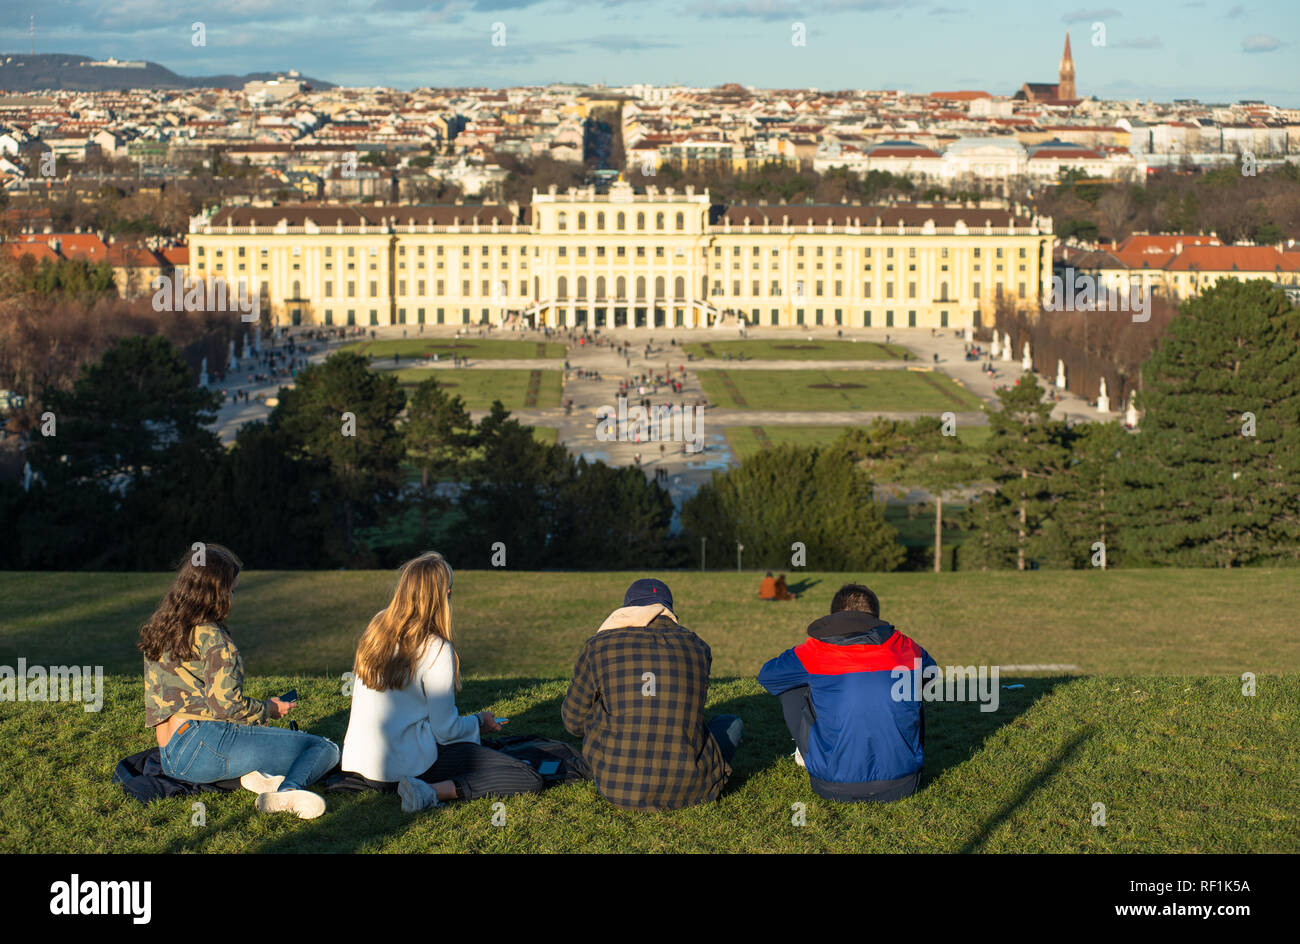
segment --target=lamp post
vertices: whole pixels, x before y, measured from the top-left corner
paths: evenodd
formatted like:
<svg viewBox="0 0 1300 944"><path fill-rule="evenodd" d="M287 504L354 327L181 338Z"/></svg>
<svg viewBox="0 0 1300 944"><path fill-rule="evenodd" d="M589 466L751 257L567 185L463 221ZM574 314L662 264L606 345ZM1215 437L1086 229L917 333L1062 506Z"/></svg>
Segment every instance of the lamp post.
<svg viewBox="0 0 1300 944"><path fill-rule="evenodd" d="M737 554L737 569L739 573L742 570L741 561L742 560L743 544L738 541L736 542Z"/></svg>
<svg viewBox="0 0 1300 944"><path fill-rule="evenodd" d="M705 570L705 561L707 537L701 537L701 571Z"/></svg>

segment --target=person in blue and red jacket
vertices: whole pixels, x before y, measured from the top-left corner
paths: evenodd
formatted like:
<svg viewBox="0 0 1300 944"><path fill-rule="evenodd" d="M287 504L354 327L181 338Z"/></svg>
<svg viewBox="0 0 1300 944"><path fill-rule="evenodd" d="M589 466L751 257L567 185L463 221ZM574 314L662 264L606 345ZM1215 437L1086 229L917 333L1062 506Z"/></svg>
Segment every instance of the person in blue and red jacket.
<svg viewBox="0 0 1300 944"><path fill-rule="evenodd" d="M846 584L833 597L830 615L818 619L807 628L808 640L765 663L757 678L762 686L781 700L786 723L797 745L795 759L808 769L812 790L829 800L890 802L911 795L917 788L923 763L924 717L920 694L924 669L936 663L922 647L879 618L879 600L865 585Z"/></svg>

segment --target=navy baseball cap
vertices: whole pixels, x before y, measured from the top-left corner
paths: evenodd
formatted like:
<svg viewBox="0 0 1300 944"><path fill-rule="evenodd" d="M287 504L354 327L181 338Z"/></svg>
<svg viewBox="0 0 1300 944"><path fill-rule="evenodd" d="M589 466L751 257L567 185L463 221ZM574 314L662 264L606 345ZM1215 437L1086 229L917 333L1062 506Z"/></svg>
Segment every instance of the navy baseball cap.
<svg viewBox="0 0 1300 944"><path fill-rule="evenodd" d="M641 606L657 604L662 604L671 610L673 606L671 591L662 581L651 578L643 578L634 581L625 594L623 606Z"/></svg>

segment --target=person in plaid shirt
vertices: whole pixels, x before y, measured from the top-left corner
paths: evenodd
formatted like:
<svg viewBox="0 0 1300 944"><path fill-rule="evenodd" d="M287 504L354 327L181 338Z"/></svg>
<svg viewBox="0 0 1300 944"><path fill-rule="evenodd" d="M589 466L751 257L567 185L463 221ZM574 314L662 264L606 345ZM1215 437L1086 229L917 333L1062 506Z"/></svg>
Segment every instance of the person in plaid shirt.
<svg viewBox="0 0 1300 944"><path fill-rule="evenodd" d="M625 595L624 606L611 614L580 652L561 712L566 729L583 740L583 752L601 794L616 807L632 810L663 810L687 807L717 799L731 772L729 764L744 732L740 717L720 714L705 725L704 716L712 651L703 640L676 620L670 589L658 579L635 580Z"/></svg>

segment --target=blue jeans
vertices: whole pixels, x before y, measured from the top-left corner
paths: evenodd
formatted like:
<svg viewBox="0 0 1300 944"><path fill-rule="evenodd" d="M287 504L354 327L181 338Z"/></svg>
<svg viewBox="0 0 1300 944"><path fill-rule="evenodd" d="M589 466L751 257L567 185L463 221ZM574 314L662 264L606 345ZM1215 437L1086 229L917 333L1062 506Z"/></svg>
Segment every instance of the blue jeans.
<svg viewBox="0 0 1300 944"><path fill-rule="evenodd" d="M299 789L313 783L339 763L340 751L333 742L318 736L282 728L209 721L190 721L159 750L163 772L170 777L195 783L208 783L239 778L255 770L269 776L285 776L280 791Z"/></svg>

